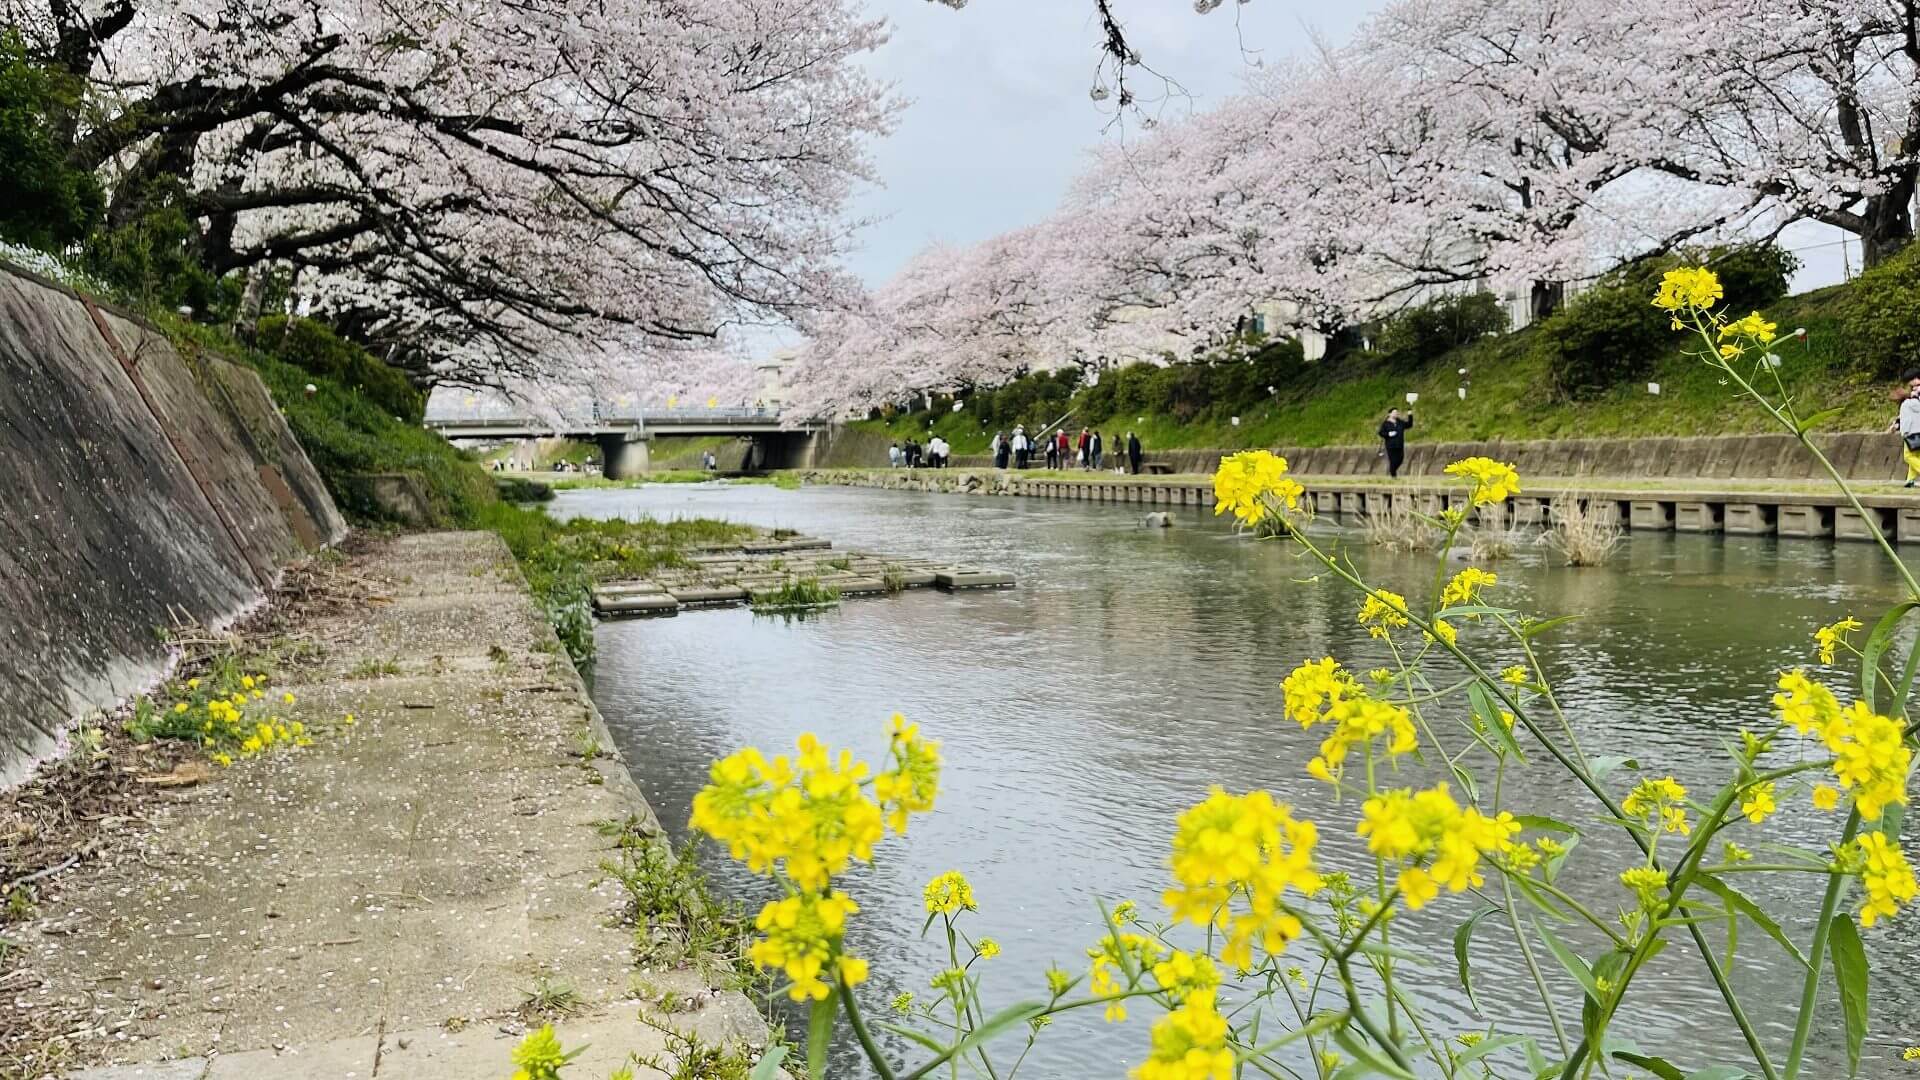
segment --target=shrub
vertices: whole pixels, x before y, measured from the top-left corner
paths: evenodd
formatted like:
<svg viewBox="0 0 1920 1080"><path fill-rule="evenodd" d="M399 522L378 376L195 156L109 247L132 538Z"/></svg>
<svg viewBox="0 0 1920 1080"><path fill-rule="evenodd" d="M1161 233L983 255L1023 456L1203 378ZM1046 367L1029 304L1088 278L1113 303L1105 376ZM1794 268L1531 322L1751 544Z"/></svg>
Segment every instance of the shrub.
<svg viewBox="0 0 1920 1080"><path fill-rule="evenodd" d="M1554 395L1563 400L1588 400L1602 395L1612 387L1648 373L1667 344L1667 318L1650 304L1658 276L1653 267L1643 263L1615 270L1538 325L1531 348L1547 368Z"/></svg>
<svg viewBox="0 0 1920 1080"><path fill-rule="evenodd" d="M46 251L60 251L84 238L104 212L104 197L96 178L89 172L69 167L54 117L77 110L78 91L53 72L30 61L17 28L0 31L0 160L7 164L0 172L0 237Z"/></svg>
<svg viewBox="0 0 1920 1080"><path fill-rule="evenodd" d="M1729 309L1754 310L1776 302L1787 295L1791 278L1801 265L1798 257L1772 243L1717 247L1676 257L1662 266L1662 270L1686 263L1702 263L1714 269L1723 289L1723 302Z"/></svg>
<svg viewBox="0 0 1920 1080"><path fill-rule="evenodd" d="M1858 276L1854 281L1843 311L1843 329L1858 350L1860 359L1870 362L1876 375L1893 376L1920 359L1920 245L1911 245Z"/></svg>
<svg viewBox="0 0 1920 1080"><path fill-rule="evenodd" d="M1379 350L1398 364L1423 363L1487 335L1506 332L1510 324L1509 316L1496 296L1486 291L1442 296L1403 311L1386 320L1377 340Z"/></svg>
<svg viewBox="0 0 1920 1080"><path fill-rule="evenodd" d="M276 315L259 320L256 341L268 352L311 373L332 378L360 392L383 411L406 422L418 423L424 414L425 397L400 371L385 364L361 347L336 335L331 329L314 320Z"/></svg>

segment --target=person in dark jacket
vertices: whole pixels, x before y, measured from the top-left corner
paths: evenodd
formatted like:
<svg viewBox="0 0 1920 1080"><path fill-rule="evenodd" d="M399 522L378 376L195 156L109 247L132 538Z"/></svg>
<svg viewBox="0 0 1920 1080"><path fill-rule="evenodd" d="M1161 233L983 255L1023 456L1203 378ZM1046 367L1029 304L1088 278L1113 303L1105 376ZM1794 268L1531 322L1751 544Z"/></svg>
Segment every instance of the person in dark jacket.
<svg viewBox="0 0 1920 1080"><path fill-rule="evenodd" d="M1143 453L1142 444L1134 432L1130 431L1127 433L1125 446L1130 472L1135 475L1140 474Z"/></svg>
<svg viewBox="0 0 1920 1080"><path fill-rule="evenodd" d="M1405 433L1415 425L1412 410L1408 410L1404 417L1397 408L1391 408L1378 430L1378 435L1383 441L1385 454L1388 460L1390 477L1396 477L1404 461L1405 447Z"/></svg>
<svg viewBox="0 0 1920 1080"><path fill-rule="evenodd" d="M1091 436L1090 447L1089 467L1094 470L1100 470L1103 453L1103 440L1100 432L1094 431Z"/></svg>

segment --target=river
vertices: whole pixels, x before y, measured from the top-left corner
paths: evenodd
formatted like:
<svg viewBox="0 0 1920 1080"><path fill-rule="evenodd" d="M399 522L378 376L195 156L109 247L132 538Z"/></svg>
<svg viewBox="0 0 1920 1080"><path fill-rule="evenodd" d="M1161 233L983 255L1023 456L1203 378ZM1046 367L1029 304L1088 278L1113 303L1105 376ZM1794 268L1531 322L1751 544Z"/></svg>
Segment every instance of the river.
<svg viewBox="0 0 1920 1080"><path fill-rule="evenodd" d="M1300 660L1331 654L1361 672L1386 659L1353 619L1358 597L1277 542L1250 542L1202 511L1177 511L1174 529L1141 528L1143 509L1041 499L704 484L563 493L555 512L596 516L711 516L823 535L840 547L936 558L1014 571L1018 589L953 595L930 591L853 602L808 621L781 621L734 608L601 625L595 696L642 787L670 828L682 829L709 760L746 744L785 750L802 730L877 758L889 714L899 710L944 744L940 807L845 884L861 907L848 941L876 973L861 999L876 1013L902 988L927 994L927 977L945 965L945 945L921 940L923 882L946 869L966 871L981 905L966 926L1003 944L1003 955L984 964L986 991L1000 1005L1036 995L1050 964L1084 972L1084 949L1103 932L1095 900L1133 899L1157 913L1174 817L1216 783L1237 791L1263 786L1323 825L1323 862L1359 869L1355 801L1339 804L1302 770L1320 738L1280 715L1277 684ZM1874 545L1634 533L1606 568L1565 569L1546 550L1525 548L1499 566L1498 600L1529 613L1580 617L1542 640L1544 660L1589 754L1633 754L1656 776L1671 771L1700 795L1728 773L1724 744L1743 726L1766 725L1775 672L1812 661L1811 630L1851 612L1870 622L1900 595L1895 576ZM1396 944L1420 940L1434 964L1414 979L1439 1030L1549 1033L1505 926L1489 918L1477 930L1473 973L1482 1013L1471 1009L1455 976L1451 933L1481 902L1460 894L1398 921ZM1615 1033L1691 1069L1743 1059L1743 1048L1685 935L1642 976ZM1874 1028L1862 1075L1894 1075L1900 1047L1920 1038L1912 963L1920 953L1920 917L1868 931ZM1145 1053L1150 1007L1122 1025L1072 1015L1043 1034L1021 1077L1119 1076ZM1734 977L1761 1032L1783 1054L1800 981L1791 958L1743 923ZM1508 807L1590 825L1599 807L1540 754L1508 781ZM1613 877L1630 862L1626 843L1595 826L1561 881L1581 896L1628 904ZM1388 555L1332 521L1320 525L1376 584L1418 596L1433 573L1428 557ZM1750 874L1742 883L1804 943L1817 905L1817 877ZM1733 833L1748 849L1767 839L1824 847L1838 822L1782 792L1782 813ZM1826 1010L1807 1076L1842 1075L1839 1009ZM716 857L710 864L721 887L756 906L769 887ZM1491 634L1468 628L1461 639L1511 663ZM1570 925L1562 932L1593 955L1595 938Z"/></svg>

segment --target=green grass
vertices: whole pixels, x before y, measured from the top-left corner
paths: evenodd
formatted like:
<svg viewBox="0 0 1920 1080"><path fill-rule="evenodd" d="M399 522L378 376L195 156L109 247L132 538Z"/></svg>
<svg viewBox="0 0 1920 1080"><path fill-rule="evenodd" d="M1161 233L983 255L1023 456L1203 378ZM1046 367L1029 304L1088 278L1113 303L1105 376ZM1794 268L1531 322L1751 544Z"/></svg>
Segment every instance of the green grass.
<svg viewBox="0 0 1920 1080"><path fill-rule="evenodd" d="M1406 407L1405 393L1417 392L1415 437L1430 441L1734 434L1770 431L1766 417L1739 401L1717 374L1683 352L1699 343L1678 332L1647 377L1588 402L1564 403L1551 400L1545 366L1528 349L1532 334L1524 330L1459 348L1425 364L1398 367L1374 354L1357 353L1308 367L1267 401L1238 407L1241 424L1231 424L1232 409L1207 410L1187 418L1139 413L1094 418L1075 415L1065 422L1073 435L1082 426L1094 426L1116 441L1133 429L1148 449L1369 444L1387 407ZM1878 430L1891 416L1886 384L1850 358L1840 325L1843 285L1785 299L1766 312L1787 333L1799 326L1809 330L1806 342L1782 339L1777 350L1784 359L1783 380L1806 414L1833 407L1841 410L1822 430ZM985 427L965 410L930 418L925 412L854 424L893 439L929 437L928 423L961 454L983 454L997 424ZM1467 398L1457 397L1462 366L1470 370ZM1660 383L1660 395L1648 394L1645 382Z"/></svg>
<svg viewBox="0 0 1920 1080"><path fill-rule="evenodd" d="M837 589L822 584L815 578L799 578L788 581L777 588L754 592L751 598L752 609L757 612L776 612L802 610L830 606L840 603L840 594Z"/></svg>

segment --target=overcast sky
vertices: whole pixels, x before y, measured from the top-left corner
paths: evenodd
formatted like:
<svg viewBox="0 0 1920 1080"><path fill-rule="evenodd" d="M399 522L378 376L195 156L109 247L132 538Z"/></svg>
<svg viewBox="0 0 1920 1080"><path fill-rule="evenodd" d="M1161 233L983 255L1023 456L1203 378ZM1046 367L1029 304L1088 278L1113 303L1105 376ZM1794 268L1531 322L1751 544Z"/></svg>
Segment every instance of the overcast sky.
<svg viewBox="0 0 1920 1080"><path fill-rule="evenodd" d="M1089 147L1138 135L1137 121L1120 126L1088 96L1099 56L1092 0L972 0L959 12L928 0L868 0L869 10L892 23L893 39L866 62L908 101L894 133L871 148L882 186L863 192L851 208L856 217L880 219L866 229L850 266L870 286L878 286L930 241L966 244L1042 219L1055 207ZM1336 45L1348 42L1360 23L1387 0L1230 0L1208 16L1194 13L1192 0L1112 0L1115 11L1148 65L1179 82L1186 93L1157 106L1173 112L1204 110L1237 90L1252 62L1308 53L1317 35ZM1801 224L1782 238L1807 263L1794 285L1802 289L1839 280L1843 272L1836 231ZM750 334L756 354L797 342L787 331ZM1143 78L1138 85L1148 91L1159 85Z"/></svg>
<svg viewBox="0 0 1920 1080"><path fill-rule="evenodd" d="M874 147L875 164L885 187L865 193L854 208L858 215L885 219L869 229L852 266L869 285L878 285L931 240L967 244L1043 218L1057 203L1086 150L1105 140L1129 137L1088 96L1099 55L1092 0L972 0L959 12L928 0L868 0L870 10L891 20L894 39L868 61L870 69L910 100L893 136ZM1146 63L1180 82L1192 97L1167 101L1169 111L1202 110L1235 91L1247 69L1240 45L1268 60L1307 51L1316 32L1343 44L1366 15L1384 5L1384 0L1231 0L1206 16L1196 14L1191 0L1113 0L1114 9ZM1142 79L1142 90L1158 88Z"/></svg>

